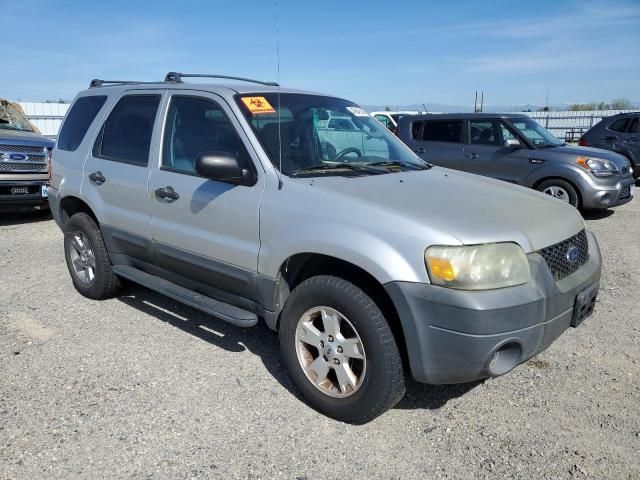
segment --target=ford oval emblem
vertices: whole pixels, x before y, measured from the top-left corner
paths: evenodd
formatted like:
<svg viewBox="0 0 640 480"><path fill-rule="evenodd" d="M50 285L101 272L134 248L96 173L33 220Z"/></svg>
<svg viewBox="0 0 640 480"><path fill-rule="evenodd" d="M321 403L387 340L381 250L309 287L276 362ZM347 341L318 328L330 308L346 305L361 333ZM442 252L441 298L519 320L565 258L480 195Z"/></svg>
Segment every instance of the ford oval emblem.
<svg viewBox="0 0 640 480"><path fill-rule="evenodd" d="M568 249L566 253L566 257L567 261L571 263L575 263L578 261L579 257L579 251L577 247L572 245Z"/></svg>
<svg viewBox="0 0 640 480"><path fill-rule="evenodd" d="M17 153L11 153L9 156L10 159L13 160L19 161L23 161L28 159L28 156L23 154Z"/></svg>

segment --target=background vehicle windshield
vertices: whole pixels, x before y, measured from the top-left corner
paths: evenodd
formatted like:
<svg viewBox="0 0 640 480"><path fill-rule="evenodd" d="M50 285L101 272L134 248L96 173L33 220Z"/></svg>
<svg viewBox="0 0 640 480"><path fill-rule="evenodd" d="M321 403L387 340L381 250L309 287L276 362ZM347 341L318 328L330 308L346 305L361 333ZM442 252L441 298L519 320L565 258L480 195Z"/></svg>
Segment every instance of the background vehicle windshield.
<svg viewBox="0 0 640 480"><path fill-rule="evenodd" d="M386 128L356 105L345 100L315 95L282 93L278 99L278 93L243 94L236 99L274 166L286 175L295 176L305 172L305 176L322 174L322 170L334 168L337 174L351 175L369 173L389 173L391 164L396 169L425 169L425 164Z"/></svg>
<svg viewBox="0 0 640 480"><path fill-rule="evenodd" d="M540 147L557 146L564 145L564 143L543 127L534 120L528 118L524 119L512 119L510 121L514 127L532 143L536 146Z"/></svg>
<svg viewBox="0 0 640 480"><path fill-rule="evenodd" d="M22 109L15 103L3 100L0 100L0 129L17 130L33 132L34 128L22 111Z"/></svg>

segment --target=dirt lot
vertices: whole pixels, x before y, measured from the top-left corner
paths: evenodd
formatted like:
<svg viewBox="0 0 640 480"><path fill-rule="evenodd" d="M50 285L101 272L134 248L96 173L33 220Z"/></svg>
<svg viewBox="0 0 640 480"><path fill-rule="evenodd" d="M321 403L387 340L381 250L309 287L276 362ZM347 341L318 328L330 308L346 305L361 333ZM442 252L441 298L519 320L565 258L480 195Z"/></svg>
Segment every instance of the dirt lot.
<svg viewBox="0 0 640 480"><path fill-rule="evenodd" d="M355 477L364 479L455 478L640 478L640 199L623 207L586 220L600 241L604 259L602 288L595 314L577 329L571 329L541 355L506 376L480 383L440 388L410 383L407 396L396 408L366 426L349 426L323 417L306 406L296 394L279 359L276 336L263 326L248 330L236 328L137 286L127 288L119 298L103 302L86 300L73 289L64 263L61 233L52 220L41 215L2 215L0 230L0 479L150 478L159 479L206 478L322 479Z"/></svg>

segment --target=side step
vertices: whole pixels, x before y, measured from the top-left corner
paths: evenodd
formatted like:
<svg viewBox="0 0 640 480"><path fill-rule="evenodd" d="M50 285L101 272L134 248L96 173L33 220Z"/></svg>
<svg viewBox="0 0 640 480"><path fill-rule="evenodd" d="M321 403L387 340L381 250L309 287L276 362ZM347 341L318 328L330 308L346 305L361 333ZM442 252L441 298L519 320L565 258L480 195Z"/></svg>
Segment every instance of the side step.
<svg viewBox="0 0 640 480"><path fill-rule="evenodd" d="M152 275L130 266L117 265L112 267L114 273L119 276L123 277L157 292L161 293L175 300L200 310L234 325L241 327L251 327L257 324L258 318L256 314L229 304L218 301L212 298L175 284L157 276Z"/></svg>

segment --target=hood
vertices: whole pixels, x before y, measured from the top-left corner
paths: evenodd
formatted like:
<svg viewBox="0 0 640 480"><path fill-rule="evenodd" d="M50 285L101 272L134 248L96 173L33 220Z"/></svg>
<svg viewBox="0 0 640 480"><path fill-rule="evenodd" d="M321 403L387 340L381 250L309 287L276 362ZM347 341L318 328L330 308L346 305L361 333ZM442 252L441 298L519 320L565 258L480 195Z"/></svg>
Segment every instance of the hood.
<svg viewBox="0 0 640 480"><path fill-rule="evenodd" d="M334 198L337 193L343 197L340 203L343 207L335 215L351 215L347 199L353 199L354 203L365 204L372 208L378 218L391 224L399 217L409 222L396 222L400 225L422 225L457 238L462 244L474 244L509 241L518 243L527 253L538 250L571 237L584 228L584 222L577 210L568 204L536 191L485 177L438 167L423 171L414 171L362 177L318 177L304 180L311 182L315 188L324 190Z"/></svg>
<svg viewBox="0 0 640 480"><path fill-rule="evenodd" d="M5 129L0 128L0 144L12 144L36 146L48 147L53 148L55 142L52 140L37 133L17 130Z"/></svg>
<svg viewBox="0 0 640 480"><path fill-rule="evenodd" d="M542 149L538 149L532 154L539 158L552 159L554 155L559 154L569 155L578 157L579 156L596 157L612 161L614 163L620 168L624 167L627 163L625 157L617 153L610 151L596 148L565 145L556 147Z"/></svg>

